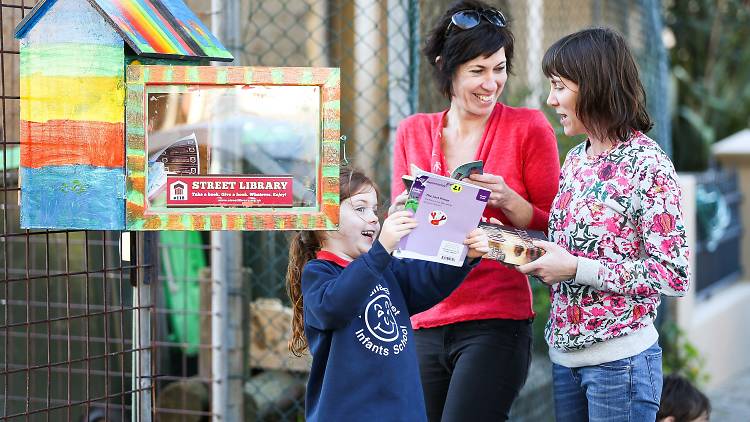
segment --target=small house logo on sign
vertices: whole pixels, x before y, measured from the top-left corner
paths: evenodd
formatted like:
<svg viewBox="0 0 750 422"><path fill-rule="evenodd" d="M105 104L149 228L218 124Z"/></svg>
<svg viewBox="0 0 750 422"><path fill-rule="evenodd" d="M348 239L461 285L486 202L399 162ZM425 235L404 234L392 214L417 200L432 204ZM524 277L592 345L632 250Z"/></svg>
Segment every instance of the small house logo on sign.
<svg viewBox="0 0 750 422"><path fill-rule="evenodd" d="M187 201L187 190L188 188L186 183L178 181L171 184L169 188L169 199L175 201Z"/></svg>

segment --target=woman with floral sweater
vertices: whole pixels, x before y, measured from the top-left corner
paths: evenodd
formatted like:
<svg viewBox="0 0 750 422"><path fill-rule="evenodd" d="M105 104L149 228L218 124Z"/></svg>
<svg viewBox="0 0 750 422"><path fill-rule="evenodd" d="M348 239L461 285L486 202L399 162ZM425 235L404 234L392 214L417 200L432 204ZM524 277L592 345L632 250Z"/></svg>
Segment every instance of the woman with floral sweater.
<svg viewBox="0 0 750 422"><path fill-rule="evenodd" d="M611 30L598 28L581 31L564 37L549 48L543 59L543 71L550 80L551 88L547 102L558 114L566 135L587 134L587 140L569 152L562 167L559 190L553 202L549 223L550 242L537 242L547 252L543 257L518 269L551 286L551 310L546 332L553 372L556 417L558 421L654 421L658 410L662 384L661 355L657 332L653 324L661 295L683 296L688 288L688 253L680 203L680 192L672 162L656 143L644 134L652 125L645 107L645 95L634 60L622 36Z"/></svg>

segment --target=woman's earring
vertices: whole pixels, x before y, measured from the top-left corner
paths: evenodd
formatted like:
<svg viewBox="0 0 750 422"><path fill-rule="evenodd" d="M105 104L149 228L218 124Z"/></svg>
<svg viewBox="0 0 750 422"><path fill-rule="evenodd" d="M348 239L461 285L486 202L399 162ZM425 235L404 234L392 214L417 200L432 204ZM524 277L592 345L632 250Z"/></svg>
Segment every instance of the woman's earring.
<svg viewBox="0 0 750 422"><path fill-rule="evenodd" d="M350 164L349 163L346 152L346 146L347 136L343 134L340 138L340 141L342 149L343 156L342 158L342 162L343 166L347 166ZM350 177L351 179L351 174Z"/></svg>

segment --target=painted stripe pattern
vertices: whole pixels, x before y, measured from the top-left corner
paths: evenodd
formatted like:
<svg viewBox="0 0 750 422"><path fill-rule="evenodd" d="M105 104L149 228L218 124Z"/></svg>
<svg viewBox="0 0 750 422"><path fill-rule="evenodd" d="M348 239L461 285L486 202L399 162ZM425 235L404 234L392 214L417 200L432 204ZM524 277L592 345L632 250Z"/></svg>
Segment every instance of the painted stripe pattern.
<svg viewBox="0 0 750 422"><path fill-rule="evenodd" d="M90 0L103 11L138 54L172 57L200 57L226 61L230 61L234 58L207 29L182 0Z"/></svg>
<svg viewBox="0 0 750 422"><path fill-rule="evenodd" d="M127 66L126 119L126 157L127 179L126 225L128 230L330 230L338 227L339 216L340 72L338 68L276 68L254 67L199 67L177 66ZM322 140L317 190L319 210L289 209L274 212L250 209L243 211L228 212L222 209L214 211L203 209L183 209L178 212L154 213L147 210L144 196L146 155L143 99L146 84L237 85L320 85L321 96Z"/></svg>
<svg viewBox="0 0 750 422"><path fill-rule="evenodd" d="M89 121L61 120L50 120L44 123L23 120L21 132L21 165L26 167L37 168L54 165L82 164L102 167L119 168L124 167L124 126L122 122L116 123Z"/></svg>
<svg viewBox="0 0 750 422"><path fill-rule="evenodd" d="M121 230L125 225L124 128L124 103L125 97L124 74L124 42L86 0L53 3L44 19L40 19L21 42L20 55L21 173L21 227L26 228L55 228Z"/></svg>
<svg viewBox="0 0 750 422"><path fill-rule="evenodd" d="M67 166L50 166L37 169L22 167L20 171L23 182L21 200L21 228L64 228L121 230L124 222L124 209L123 205L124 175L122 169L75 165Z"/></svg>

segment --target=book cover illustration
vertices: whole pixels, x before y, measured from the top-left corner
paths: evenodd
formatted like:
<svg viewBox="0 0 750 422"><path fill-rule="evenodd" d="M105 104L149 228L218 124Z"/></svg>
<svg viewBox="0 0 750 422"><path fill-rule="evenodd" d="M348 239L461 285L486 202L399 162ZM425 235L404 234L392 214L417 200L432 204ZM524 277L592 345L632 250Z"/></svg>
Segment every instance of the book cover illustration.
<svg viewBox="0 0 750 422"><path fill-rule="evenodd" d="M463 242L467 234L476 228L489 199L490 191L475 185L430 173L424 172L416 176L404 209L413 211L419 226L401 240L394 256L398 258L412 258L458 266L462 266L468 250Z"/></svg>
<svg viewBox="0 0 750 422"><path fill-rule="evenodd" d="M185 175L196 175L200 174L200 156L197 138L194 132L177 140L153 154L149 157L148 170L148 179L147 196L149 200L153 200L159 194L164 192L168 174Z"/></svg>
<svg viewBox="0 0 750 422"><path fill-rule="evenodd" d="M177 140L161 150L151 155L148 162L160 162L164 163L164 170L167 172L182 175L196 175L200 174L199 157L199 151L197 139L195 133L193 133Z"/></svg>
<svg viewBox="0 0 750 422"><path fill-rule="evenodd" d="M517 266L529 263L541 257L546 251L533 245L532 240L547 240L546 236L540 231L527 230L509 226L480 222L479 225L488 235L489 251L483 258L497 260L509 265Z"/></svg>

